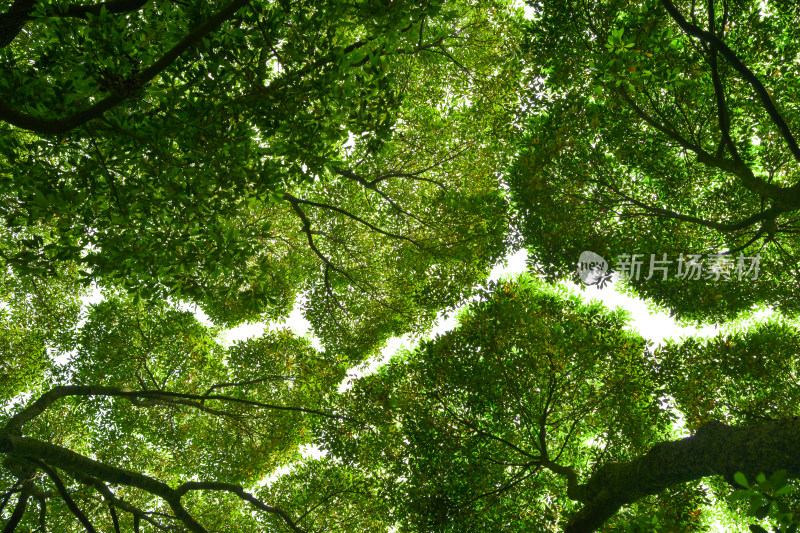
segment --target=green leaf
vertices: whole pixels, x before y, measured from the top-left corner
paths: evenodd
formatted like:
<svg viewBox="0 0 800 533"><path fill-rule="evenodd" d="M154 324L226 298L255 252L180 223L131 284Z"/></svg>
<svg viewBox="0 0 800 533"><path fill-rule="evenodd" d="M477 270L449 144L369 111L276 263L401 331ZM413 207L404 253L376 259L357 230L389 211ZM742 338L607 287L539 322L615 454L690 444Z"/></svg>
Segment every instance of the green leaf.
<svg viewBox="0 0 800 533"><path fill-rule="evenodd" d="M744 474L740 472L736 472L734 475L734 479L737 484L746 488L750 488L750 486Z"/></svg>

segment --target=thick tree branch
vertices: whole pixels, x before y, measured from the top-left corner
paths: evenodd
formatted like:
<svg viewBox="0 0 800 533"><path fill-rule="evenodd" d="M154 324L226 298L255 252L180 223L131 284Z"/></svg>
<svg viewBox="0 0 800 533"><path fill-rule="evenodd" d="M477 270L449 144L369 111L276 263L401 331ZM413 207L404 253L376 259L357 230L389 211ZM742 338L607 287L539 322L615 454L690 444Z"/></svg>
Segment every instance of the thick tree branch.
<svg viewBox="0 0 800 533"><path fill-rule="evenodd" d="M125 13L138 10L150 0L113 0L94 4L69 4L65 6L58 6L52 5L46 6L45 17L70 18L86 18L90 15L99 16L104 7L109 14ZM17 1L6 13L0 14L0 33L7 27L15 27L29 21L42 19L33 15L32 8L35 2L30 0ZM20 8L15 4L21 4ZM4 34L3 39L8 38Z"/></svg>
<svg viewBox="0 0 800 533"><path fill-rule="evenodd" d="M569 498L577 501L581 501L581 492L577 472L572 467L564 466L553 461L548 460L541 463L542 466L547 469L556 474L563 476L567 481L568 486L567 491L567 495Z"/></svg>
<svg viewBox="0 0 800 533"><path fill-rule="evenodd" d="M72 498L63 482L57 472L43 461L39 460L34 463L49 476L55 486L65 504L70 511L81 523L84 527L87 533L98 533L86 515L80 509Z"/></svg>
<svg viewBox="0 0 800 533"><path fill-rule="evenodd" d="M7 423L4 429L13 434L19 435L23 425L38 416L58 399L70 396L101 396L152 399L169 403L173 399L181 399L201 401L215 400L252 406L261 408L310 414L341 420L352 420L347 417L313 409L289 406L284 406L220 395L210 394L201 395L166 391L134 391L105 386L92 386L71 385L67 386L58 386L43 394L33 403L12 417Z"/></svg>
<svg viewBox="0 0 800 533"><path fill-rule="evenodd" d="M768 92L761 82L755 75L722 40L712 33L704 30L686 20L670 0L662 0L662 4L672 18L681 28L684 32L707 43L724 57L754 89L766 111L781 133L796 161L800 163L800 148L785 121L776 108L774 103Z"/></svg>
<svg viewBox="0 0 800 533"><path fill-rule="evenodd" d="M27 16L28 12L33 8L36 0L15 0L10 7L8 12L0 15L0 48L4 48L13 41L16 36L20 33L25 23L26 18L16 18Z"/></svg>
<svg viewBox="0 0 800 533"><path fill-rule="evenodd" d="M215 490L233 493L260 510L280 516L296 533L305 533L284 510L266 504L247 492L240 486L228 483L216 482L187 482L174 489L162 482L148 476L101 463L56 445L30 438L14 435L6 430L0 430L0 453L32 462L47 473L51 478L68 507L81 521L88 532L92 533L96 531L74 502L54 469L57 468L84 482L93 484L110 504L119 505L123 510L130 507L114 497L103 482L134 487L163 499L171 508L176 519L180 520L188 530L194 533L206 533L205 529L188 513L181 503L181 499L188 491L203 490ZM24 489L20 500L27 500L28 489ZM135 508L130 510L137 516L147 518Z"/></svg>
<svg viewBox="0 0 800 533"><path fill-rule="evenodd" d="M603 466L583 485L577 487L569 497L586 504L571 520L565 529L565 533L586 533L594 531L618 511L620 507L648 495L656 494L671 486L719 474L731 481L735 472L743 472L749 479L764 471L768 475L778 470L786 470L790 477L800 477L800 416L772 421L754 426L732 427L716 421L705 424L693 435L684 439L656 444L647 454L626 463L609 463Z"/></svg>
<svg viewBox="0 0 800 533"><path fill-rule="evenodd" d="M716 49L712 48L708 52L713 85L715 94L718 119L718 124L721 132L722 140L718 153L721 155L721 149L726 146L732 157L737 163L741 163L741 159L735 145L730 136L730 117L718 66ZM715 21L714 0L708 0L709 33L716 35L715 28Z"/></svg>
<svg viewBox="0 0 800 533"><path fill-rule="evenodd" d="M19 458L44 463L76 477L91 476L112 484L135 487L161 498L169 504L178 519L193 533L208 533L186 511L180 503L180 499L169 485L148 476L101 463L83 456L65 448L35 439L17 436L6 430L0 430L0 453Z"/></svg>
<svg viewBox="0 0 800 533"><path fill-rule="evenodd" d="M152 80L167 68L185 52L199 42L204 37L216 29L250 1L248 0L232 0L231 2L196 28L183 39L169 50L158 60L138 75L134 81L132 90L122 93L112 94L94 104L88 108L65 118L55 119L37 117L20 111L0 101L0 119L19 128L41 134L61 134L81 125L93 119L101 117L105 112L115 107L126 100L137 90Z"/></svg>
<svg viewBox="0 0 800 533"><path fill-rule="evenodd" d="M24 515L31 489L31 485L30 481L26 481L18 497L17 503L3 530L3 533L13 533Z"/></svg>

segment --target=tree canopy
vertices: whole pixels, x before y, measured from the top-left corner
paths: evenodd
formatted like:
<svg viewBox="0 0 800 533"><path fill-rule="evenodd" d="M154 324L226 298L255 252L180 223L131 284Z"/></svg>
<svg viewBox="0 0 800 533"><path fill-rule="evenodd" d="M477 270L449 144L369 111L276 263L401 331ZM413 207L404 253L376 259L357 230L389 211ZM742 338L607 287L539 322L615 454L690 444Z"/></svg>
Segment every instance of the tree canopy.
<svg viewBox="0 0 800 533"><path fill-rule="evenodd" d="M795 251L800 153L796 138L800 9L792 2L732 0L530 1L525 9L503 0L265 2L258 0L156 2L123 0L81 4L58 0L0 1L0 527L3 532L402 532L549 531L582 532L796 531L800 525L800 327L797 322ZM633 316L585 299L565 282L609 283L686 322L719 324L717 336L675 338L657 346L636 331ZM488 282L492 267L525 246L529 272ZM300 308L319 343L273 323ZM225 329L248 321L265 324L263 335L228 343ZM609 261L593 281L581 276L581 252ZM431 337L427 332L441 314L457 317L454 329ZM387 339L411 333L410 345L380 358ZM773 313L759 323L748 320L760 308ZM626 276L638 257L643 276Z"/></svg>
<svg viewBox="0 0 800 533"><path fill-rule="evenodd" d="M498 24L510 16L497 6L418 4L269 3L240 1L229 3L188 3L117 2L92 10L81 6L15 7L4 16L20 25L0 53L3 84L2 189L6 264L21 276L52 276L62 262L77 266L80 280L125 288L148 299L169 297L197 303L220 325L287 314L299 294L307 294L308 313L322 337L362 339L366 353L379 339L431 320L443 301L454 303L503 254L507 207L494 172L508 159L511 106L497 104L514 96L513 67L502 60L514 46L514 32ZM388 315L379 329L366 325Z"/></svg>
<svg viewBox="0 0 800 533"><path fill-rule="evenodd" d="M582 250L590 250L611 261L624 254L642 254L646 269L651 258L672 260L672 272L665 280L661 270L651 279L630 280L630 289L686 319L722 322L759 304L777 307L787 314L795 315L795 287L797 166L800 160L797 144L796 113L797 6L791 2L651 2L547 2L539 6L525 44L533 90L526 92L527 134L510 183L519 198L527 242L537 263L551 280L574 274L574 263ZM721 269L728 274L739 256L761 256L759 277L734 275L721 284L716 276L676 278L679 254L694 255L709 264L728 263Z"/></svg>

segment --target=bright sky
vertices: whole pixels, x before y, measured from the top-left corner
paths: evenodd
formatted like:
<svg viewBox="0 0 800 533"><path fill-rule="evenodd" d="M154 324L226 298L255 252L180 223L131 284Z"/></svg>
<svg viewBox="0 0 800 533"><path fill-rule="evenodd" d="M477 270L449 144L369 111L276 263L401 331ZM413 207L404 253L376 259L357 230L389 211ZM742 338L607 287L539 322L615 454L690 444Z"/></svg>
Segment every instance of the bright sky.
<svg viewBox="0 0 800 533"><path fill-rule="evenodd" d="M710 325L700 328L678 325L674 319L664 312L655 313L649 309L644 301L620 293L615 290L615 284L611 283L603 289L599 289L595 286L586 287L570 284L572 291L587 301L598 300L611 309L620 307L631 313L631 327L637 330L642 336L655 344L659 344L670 338L677 340L684 337L693 336L711 337L718 333L719 329ZM284 321L270 324L261 323L243 324L227 330L224 334L228 345L240 340L260 336L266 327L274 329L281 327L289 327L298 335L309 335L315 347L320 348L319 341L310 333L310 324L302 315L298 305ZM526 270L526 251L522 250L514 254L507 256L505 265L496 265L489 279L496 280L504 276L520 274ZM409 346L411 339L407 336L390 339L382 352L384 358L390 356L401 346ZM455 325L455 319L452 315L449 319L440 318L430 332L431 336L451 330ZM87 298L83 300L85 304L99 302L102 298L100 292L96 290ZM205 323L210 323L207 316L199 309L194 311L198 319ZM757 314L754 320L766 317L768 312Z"/></svg>
<svg viewBox="0 0 800 533"><path fill-rule="evenodd" d="M603 289L599 289L595 286L583 288L573 284L573 291L587 301L600 300L609 308L621 307L631 313L631 326L645 338L658 345L668 338L678 339L689 336L698 335L707 337L715 335L718 330L714 327L697 328L693 327L681 327L665 313L653 313L643 301L614 291L615 284L611 283ZM302 315L298 305L283 323L275 323L269 326L263 323L241 325L226 331L226 339L229 343L261 335L265 327L290 327L297 335L310 335L315 345L319 348L319 343L310 332L310 324ZM411 338L407 335L390 339L382 351L382 359L370 362L366 367L351 370L349 376L353 378L370 372L402 347L411 347ZM527 250L522 250L506 258L505 265L498 265L492 271L490 279L495 280L508 275L516 275L526 271ZM440 318L430 333L431 336L451 330L456 325L455 316L447 319ZM304 446L301 451L303 455L318 458L325 453L313 446ZM280 470L263 481L268 482L284 472ZM198 318L203 319L202 313L198 313ZM341 387L345 388L349 385L345 382Z"/></svg>
<svg viewBox="0 0 800 533"><path fill-rule="evenodd" d="M676 321L665 313L653 313L642 300L625 295L615 291L613 283L600 290L595 286L583 288L572 284L573 291L586 300L599 300L610 308L621 307L631 313L631 325L645 338L656 344L662 343L665 339L672 338L677 340L683 337L697 335L708 337L716 334L719 329L709 326L701 328L679 326ZM498 265L493 269L490 279L496 280L503 276L520 274L526 270L526 251L522 250L506 258L506 266ZM266 325L262 323L240 325L227 331L226 338L229 343L261 335ZM310 325L297 306L283 323L273 323L270 327L289 327L298 335L310 334ZM451 316L448 320L440 319L431 331L431 335L442 333L455 327L455 319ZM392 338L382 352L384 356L390 355L400 346L408 343L407 338ZM197 318L205 319L201 311ZM319 343L314 338L317 348Z"/></svg>

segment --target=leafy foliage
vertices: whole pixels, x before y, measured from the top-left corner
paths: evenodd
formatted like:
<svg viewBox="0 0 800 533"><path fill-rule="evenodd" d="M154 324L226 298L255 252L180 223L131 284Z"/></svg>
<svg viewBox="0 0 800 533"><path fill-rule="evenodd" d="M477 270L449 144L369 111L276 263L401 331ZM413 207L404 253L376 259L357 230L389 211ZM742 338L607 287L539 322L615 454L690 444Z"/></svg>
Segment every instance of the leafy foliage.
<svg viewBox="0 0 800 533"><path fill-rule="evenodd" d="M274 3L238 2L193 2L163 6L148 2L125 3L130 8L68 17L54 8L27 18L24 27L0 52L3 133L0 148L2 216L19 246L4 253L6 263L22 277L52 276L63 262L76 263L83 281L124 289L149 301L167 297L196 303L220 325L286 316L300 294L307 295L309 317L326 340L349 338L353 357L363 357L386 337L430 321L442 301L454 304L504 251L507 206L495 172L508 157L510 111L495 104L513 93L515 72L501 61L516 41L516 25L503 30L496 22L510 18L502 4L434 3ZM80 123L54 130L61 116L82 116ZM368 325L387 314L393 317L377 330Z"/></svg>
<svg viewBox="0 0 800 533"><path fill-rule="evenodd" d="M776 498L789 492L792 488L786 481L786 471L781 470L774 473L768 478L761 472L755 479L756 485L751 486L744 474L738 472L735 477L736 482L744 488L736 491L730 496L731 501L742 501L748 505L747 515L759 519L770 518L779 524L774 531L784 531L790 533L798 529L798 521L794 513L790 512L786 502ZM758 525L750 525L750 530L759 533L767 530Z"/></svg>
<svg viewBox="0 0 800 533"><path fill-rule="evenodd" d="M793 234L800 202L791 168L800 158L794 135L798 10L790 2L532 2L527 22L505 1L435 0L428 2L108 1L96 4L19 0L0 4L0 512L4 531L262 532L447 531L682 532L737 528L797 530L800 427ZM620 254L693 254L720 261L761 252L760 276L634 279L622 285L683 319L727 323L723 334L708 340L689 338L655 347L630 328L630 316L583 300L550 282L573 276L577 255L588 249L612 261ZM226 346L223 327L284 317L299 304L322 347L285 329L266 328L262 335ZM439 312L460 306L457 328L378 361L375 356L388 337L425 332ZM539 272L481 285L498 258L525 243ZM747 327L744 320L759 304L779 311L769 320ZM90 286L103 298L82 308ZM212 321L204 324L189 309L200 307Z"/></svg>
<svg viewBox="0 0 800 533"><path fill-rule="evenodd" d="M521 278L518 283L505 281L486 289L480 301L461 314L458 328L390 361L375 374L361 379L344 395L342 409L351 417L366 420L363 431L341 430L325 421L321 435L337 458L391 471L395 494L395 516L405 530L473 531L478 530L538 531L554 527L576 508L563 497L567 486L556 479L566 464L588 475L604 462L629 460L669 435L669 419L659 405L643 339L623 328L627 320L621 312L611 313L549 288L531 278Z"/></svg>
<svg viewBox="0 0 800 533"><path fill-rule="evenodd" d="M540 4L529 27L525 60L533 88L527 92L524 113L528 128L510 183L521 212L524 237L536 264L550 279L575 278L574 266L581 251L590 250L615 263L622 254L642 254L646 270L651 254L660 261L665 255L673 262L669 275L629 281L630 289L685 319L721 322L762 303L794 315L795 264L796 202L795 167L800 161L794 134L797 110L791 95L798 91L796 72L790 67L798 53L796 34L797 8L790 2L678 2L649 0L641 2L551 2ZM761 254L759 276L739 275L706 276L699 280L677 277L679 255L695 255L707 265Z"/></svg>

